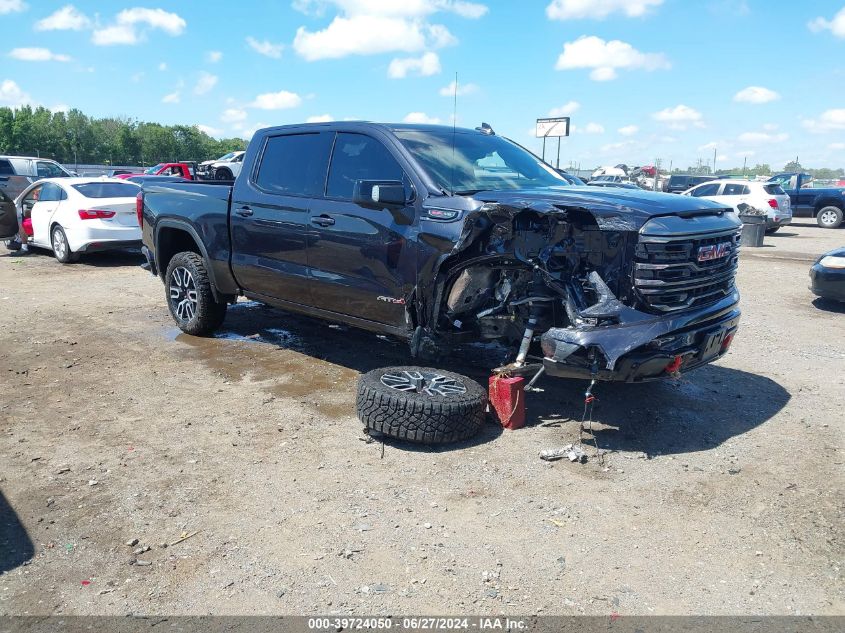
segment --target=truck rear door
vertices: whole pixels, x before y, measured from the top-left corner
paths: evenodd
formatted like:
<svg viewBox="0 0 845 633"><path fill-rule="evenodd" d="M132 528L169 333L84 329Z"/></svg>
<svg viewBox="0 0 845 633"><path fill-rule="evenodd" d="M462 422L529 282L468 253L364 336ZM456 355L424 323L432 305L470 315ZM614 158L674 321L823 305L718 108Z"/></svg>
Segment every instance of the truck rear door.
<svg viewBox="0 0 845 633"><path fill-rule="evenodd" d="M248 172L244 171L236 181L231 202L230 222L233 275L245 292L302 304L310 304L310 282L306 243L306 227L310 222L310 206L313 196L322 194L333 134L329 132L287 132L260 139Z"/></svg>

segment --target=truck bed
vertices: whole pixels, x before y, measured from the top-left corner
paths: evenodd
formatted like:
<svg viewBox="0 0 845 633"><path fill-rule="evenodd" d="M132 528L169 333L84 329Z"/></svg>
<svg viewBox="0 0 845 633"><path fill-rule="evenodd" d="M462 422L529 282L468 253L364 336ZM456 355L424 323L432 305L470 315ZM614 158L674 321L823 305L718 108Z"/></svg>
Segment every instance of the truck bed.
<svg viewBox="0 0 845 633"><path fill-rule="evenodd" d="M201 253L209 263L214 284L221 293L237 293L237 286L230 268L229 210L233 187L230 181L194 181L189 183L148 183L144 185L144 208L143 241L148 246L156 245L157 252L152 253L157 262L163 260L161 251L172 247L167 237L167 229L187 230L205 252ZM163 275L165 271L158 265L159 273Z"/></svg>

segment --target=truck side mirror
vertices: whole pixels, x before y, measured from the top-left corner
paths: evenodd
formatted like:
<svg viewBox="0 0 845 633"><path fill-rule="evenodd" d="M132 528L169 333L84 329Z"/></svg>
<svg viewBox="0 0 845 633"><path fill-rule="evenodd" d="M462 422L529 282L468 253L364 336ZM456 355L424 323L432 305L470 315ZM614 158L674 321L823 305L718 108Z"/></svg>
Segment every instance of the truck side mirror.
<svg viewBox="0 0 845 633"><path fill-rule="evenodd" d="M404 207L408 202L403 183L399 181L356 180L353 195L353 202L362 206L373 208L392 207Z"/></svg>

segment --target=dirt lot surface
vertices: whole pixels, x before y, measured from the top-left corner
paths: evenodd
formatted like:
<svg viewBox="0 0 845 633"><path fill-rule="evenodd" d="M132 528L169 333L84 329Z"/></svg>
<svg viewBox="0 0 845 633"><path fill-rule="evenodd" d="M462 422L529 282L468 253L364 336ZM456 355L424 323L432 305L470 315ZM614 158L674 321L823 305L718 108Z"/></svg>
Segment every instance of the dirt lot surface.
<svg viewBox="0 0 845 633"><path fill-rule="evenodd" d="M64 267L45 253L22 258L0 257L0 614L256 614L260 613L427 614L843 614L843 425L845 406L845 307L815 301L807 288L809 265L820 252L845 244L845 233L800 224L768 238L765 249L744 249L740 274L744 317L730 355L675 382L644 385L598 385L595 439L606 456L580 464L540 461L537 451L577 441L585 383L546 379L529 401L529 427L511 433L489 424L473 442L435 450L394 443L365 443L353 409L356 378L370 368L406 362L405 346L356 331L317 323L244 301L231 309L218 339L196 339L178 333L166 310L162 283L140 269L137 255L101 255ZM484 381L483 359L463 359L454 365Z"/></svg>

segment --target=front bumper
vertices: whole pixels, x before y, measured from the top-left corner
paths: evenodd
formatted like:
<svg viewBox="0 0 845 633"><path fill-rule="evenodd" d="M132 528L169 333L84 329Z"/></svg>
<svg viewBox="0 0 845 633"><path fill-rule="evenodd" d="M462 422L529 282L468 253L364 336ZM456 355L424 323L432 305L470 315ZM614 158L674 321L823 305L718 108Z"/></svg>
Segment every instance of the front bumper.
<svg viewBox="0 0 845 633"><path fill-rule="evenodd" d="M639 382L669 377L676 372L683 373L711 362L726 354L739 323L738 293L734 292L718 302L702 308L666 315L651 315L628 308L623 314L618 325L551 329L541 336L545 371L551 376L588 379L592 377L608 381ZM590 356L590 349L595 351L594 361Z"/></svg>
<svg viewBox="0 0 845 633"><path fill-rule="evenodd" d="M820 297L842 301L845 301L845 269L835 269L823 267L820 264L816 264L810 268L810 278L811 282L809 288L814 294Z"/></svg>

